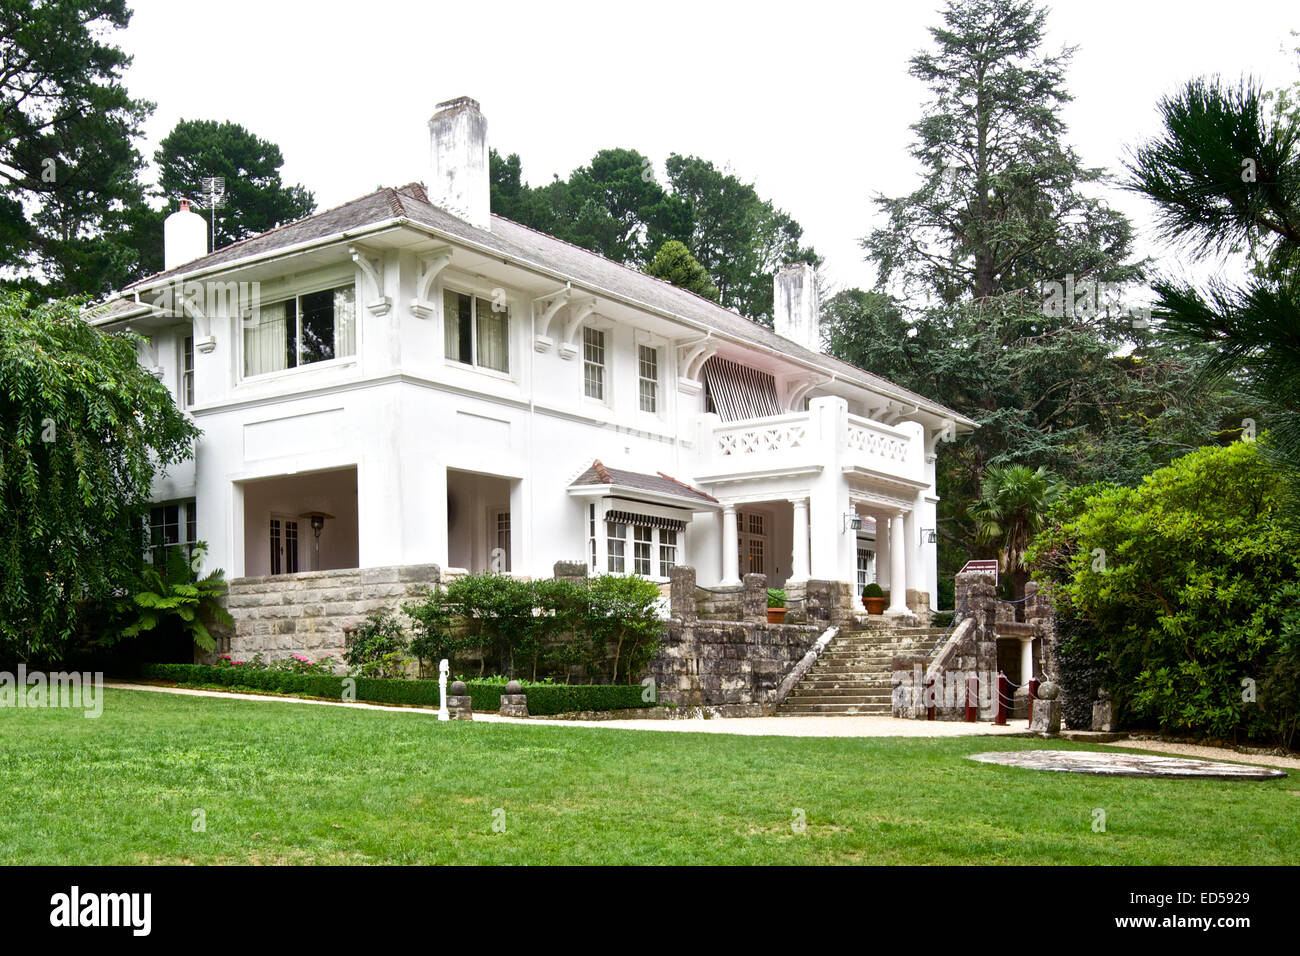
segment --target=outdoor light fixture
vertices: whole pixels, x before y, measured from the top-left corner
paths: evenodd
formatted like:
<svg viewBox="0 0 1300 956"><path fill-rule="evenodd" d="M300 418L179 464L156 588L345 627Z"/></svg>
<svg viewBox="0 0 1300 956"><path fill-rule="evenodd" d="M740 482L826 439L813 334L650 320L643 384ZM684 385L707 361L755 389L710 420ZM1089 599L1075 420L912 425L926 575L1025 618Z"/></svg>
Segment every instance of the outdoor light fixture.
<svg viewBox="0 0 1300 956"><path fill-rule="evenodd" d="M856 531L862 529L862 516L856 513L845 513L843 516L843 522L842 533L846 533L850 530Z"/></svg>
<svg viewBox="0 0 1300 956"><path fill-rule="evenodd" d="M314 553L315 557L313 570L320 570L319 543L321 532L326 520L334 518L332 514L317 511L299 514L299 517L310 519L310 524L314 534Z"/></svg>
<svg viewBox="0 0 1300 956"><path fill-rule="evenodd" d="M922 538L924 543L937 543L937 529L921 529Z"/></svg>

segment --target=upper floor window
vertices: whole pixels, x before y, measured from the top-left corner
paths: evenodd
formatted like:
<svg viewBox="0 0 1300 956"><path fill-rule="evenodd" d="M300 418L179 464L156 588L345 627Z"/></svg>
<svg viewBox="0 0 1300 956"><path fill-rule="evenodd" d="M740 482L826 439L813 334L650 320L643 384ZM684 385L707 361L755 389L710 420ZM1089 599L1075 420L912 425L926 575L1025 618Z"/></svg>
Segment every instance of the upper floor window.
<svg viewBox="0 0 1300 956"><path fill-rule="evenodd" d="M606 369L605 360L605 334L603 330L587 327L584 331L584 396L601 401L605 401L605 375Z"/></svg>
<svg viewBox="0 0 1300 956"><path fill-rule="evenodd" d="M354 287L348 286L303 294L282 302L261 306L255 316L245 319L243 335L244 376L253 376L347 356L355 355L356 337Z"/></svg>
<svg viewBox="0 0 1300 956"><path fill-rule="evenodd" d="M486 299L449 290L444 290L444 305L445 354L447 359L504 373L509 373L509 310Z"/></svg>
<svg viewBox="0 0 1300 956"><path fill-rule="evenodd" d="M192 336L188 336L183 339L182 354L181 394L183 407L189 407L194 404L194 341Z"/></svg>
<svg viewBox="0 0 1300 956"><path fill-rule="evenodd" d="M641 412L657 413L659 372L658 371L658 350L642 344L639 348L639 399Z"/></svg>

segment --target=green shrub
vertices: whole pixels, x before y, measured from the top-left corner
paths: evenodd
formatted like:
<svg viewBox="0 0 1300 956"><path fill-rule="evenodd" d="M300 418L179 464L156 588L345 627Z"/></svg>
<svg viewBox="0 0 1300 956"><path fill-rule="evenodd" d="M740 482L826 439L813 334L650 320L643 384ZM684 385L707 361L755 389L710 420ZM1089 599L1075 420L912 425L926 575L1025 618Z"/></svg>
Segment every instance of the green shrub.
<svg viewBox="0 0 1300 956"><path fill-rule="evenodd" d="M768 608L786 608L786 592L782 589L769 588L767 591L767 604Z"/></svg>
<svg viewBox="0 0 1300 956"><path fill-rule="evenodd" d="M1288 695L1290 612L1300 577L1300 534L1284 517L1280 478L1253 441L1197 450L1150 474L1138 488L1097 486L1065 496L1031 546L1029 558L1039 580L1051 586L1061 617L1088 622L1089 629L1076 635L1070 648L1106 669L1117 708L1154 721L1164 729L1232 738L1245 730L1281 741L1294 738L1295 694ZM1282 698L1269 700L1264 685L1268 680ZM1256 687L1258 700L1250 700L1247 687Z"/></svg>
<svg viewBox="0 0 1300 956"><path fill-rule="evenodd" d="M355 675L370 677L401 677L405 663L408 639L400 622L390 610L381 609L373 612L348 636L345 643L344 660L352 668Z"/></svg>
<svg viewBox="0 0 1300 956"><path fill-rule="evenodd" d="M865 586L862 593L862 597L867 598L884 598L884 592L877 582L871 582Z"/></svg>

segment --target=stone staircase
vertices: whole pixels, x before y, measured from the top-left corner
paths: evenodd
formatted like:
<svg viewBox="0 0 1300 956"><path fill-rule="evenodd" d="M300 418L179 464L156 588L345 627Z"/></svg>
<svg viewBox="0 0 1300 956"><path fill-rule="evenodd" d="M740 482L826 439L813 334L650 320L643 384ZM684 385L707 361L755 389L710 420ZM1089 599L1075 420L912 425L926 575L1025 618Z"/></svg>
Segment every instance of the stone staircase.
<svg viewBox="0 0 1300 956"><path fill-rule="evenodd" d="M891 715L892 659L899 655L930 655L947 628L896 626L888 623L872 621L840 632L779 708L778 715Z"/></svg>

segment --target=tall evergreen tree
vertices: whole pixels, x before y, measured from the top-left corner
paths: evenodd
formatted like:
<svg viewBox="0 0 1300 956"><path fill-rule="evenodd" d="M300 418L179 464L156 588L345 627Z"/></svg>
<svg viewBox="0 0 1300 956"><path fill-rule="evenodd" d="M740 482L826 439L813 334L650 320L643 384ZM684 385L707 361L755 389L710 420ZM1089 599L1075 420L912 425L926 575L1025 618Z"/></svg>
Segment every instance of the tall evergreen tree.
<svg viewBox="0 0 1300 956"><path fill-rule="evenodd" d="M20 0L0 1L0 264L22 277L17 284L53 295L105 292L131 271L135 255L122 229L143 197L138 177L143 161L133 144L153 104L128 96L121 77L131 58L110 42L111 31L125 28L131 15L123 0L55 0L34 4Z"/></svg>
<svg viewBox="0 0 1300 956"><path fill-rule="evenodd" d="M951 0L943 11L944 26L930 29L935 48L913 56L909 73L929 86L932 95L920 120L911 127L917 137L909 152L923 175L921 187L905 197L876 199L888 222L861 242L878 267L882 285L896 279L903 288L946 303L1038 287L1043 281L1062 280L1065 275L1119 282L1138 277L1138 268L1125 264L1131 252L1131 228L1124 216L1079 189L1103 179L1102 170L1086 168L1066 142L1061 108L1071 100L1063 81L1072 50L1046 56L1042 51L1047 11L1025 0Z"/></svg>
<svg viewBox="0 0 1300 956"><path fill-rule="evenodd" d="M310 215L316 209L313 194L302 185L286 185L281 178L283 156L277 144L264 140L233 121L181 120L161 142L153 158L159 169L159 193L168 200L183 196L201 202L205 177L223 177L225 181L225 205L216 210L214 249ZM205 210L208 219L212 210Z"/></svg>

